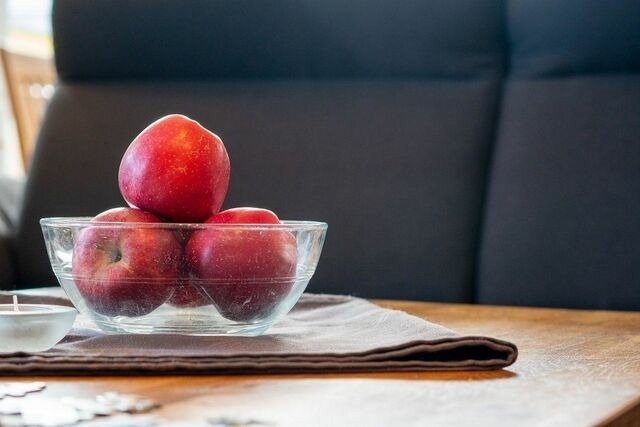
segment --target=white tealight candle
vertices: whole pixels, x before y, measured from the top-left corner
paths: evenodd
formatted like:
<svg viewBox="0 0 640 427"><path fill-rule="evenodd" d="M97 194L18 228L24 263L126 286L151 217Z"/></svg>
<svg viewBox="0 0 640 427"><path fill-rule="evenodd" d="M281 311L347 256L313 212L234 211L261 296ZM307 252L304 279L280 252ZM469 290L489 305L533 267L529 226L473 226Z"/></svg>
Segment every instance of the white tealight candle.
<svg viewBox="0 0 640 427"><path fill-rule="evenodd" d="M48 350L61 340L70 331L76 316L76 311L73 307L41 304L19 304L17 296L13 294L13 304L0 304L0 353L27 352L39 352Z"/></svg>

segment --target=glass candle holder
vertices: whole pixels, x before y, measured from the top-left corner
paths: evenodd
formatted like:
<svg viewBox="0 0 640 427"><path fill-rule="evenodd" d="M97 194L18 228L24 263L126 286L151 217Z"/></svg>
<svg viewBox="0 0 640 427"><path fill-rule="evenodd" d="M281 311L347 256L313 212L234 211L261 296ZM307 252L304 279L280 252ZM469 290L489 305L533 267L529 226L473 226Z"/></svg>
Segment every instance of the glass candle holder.
<svg viewBox="0 0 640 427"><path fill-rule="evenodd" d="M65 306L38 304L18 304L15 295L13 304L0 304L0 353L29 352L41 352L50 349L63 338L71 329L77 313L74 308Z"/></svg>

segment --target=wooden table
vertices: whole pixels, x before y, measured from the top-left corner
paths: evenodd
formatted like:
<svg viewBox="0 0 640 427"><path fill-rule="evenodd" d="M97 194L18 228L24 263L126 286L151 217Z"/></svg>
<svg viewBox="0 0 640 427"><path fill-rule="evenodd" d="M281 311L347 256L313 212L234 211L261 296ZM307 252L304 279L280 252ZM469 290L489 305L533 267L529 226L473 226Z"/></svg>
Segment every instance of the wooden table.
<svg viewBox="0 0 640 427"><path fill-rule="evenodd" d="M163 406L153 413L169 421L182 421L187 425L207 425L207 418L229 417L244 420L253 419L275 426L369 426L478 425L557 426L603 425L640 426L640 313L479 306L390 301L376 301L382 306L400 309L467 334L485 334L513 341L519 346L520 356L515 364L503 371L470 372L245 376L72 377L38 378L49 384L43 395L86 397L109 391L141 394L156 400ZM0 381L34 379L0 377Z"/></svg>

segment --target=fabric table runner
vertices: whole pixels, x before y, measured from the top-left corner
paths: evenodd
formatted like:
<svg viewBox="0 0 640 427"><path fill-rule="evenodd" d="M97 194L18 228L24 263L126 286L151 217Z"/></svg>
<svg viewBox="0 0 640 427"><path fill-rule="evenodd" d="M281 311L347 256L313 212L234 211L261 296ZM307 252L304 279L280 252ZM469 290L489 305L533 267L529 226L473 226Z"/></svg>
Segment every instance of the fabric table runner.
<svg viewBox="0 0 640 427"><path fill-rule="evenodd" d="M24 353L0 354L0 375L33 374L69 375L181 373L185 374L359 372L502 369L510 365L517 359L517 347L513 344L493 337L463 336L451 330L400 311L382 308L365 300L349 296L305 294L287 316L258 337L194 336L167 334L105 334L87 317L79 315L70 333L51 350L40 353ZM20 295L21 303L72 304L59 292L55 295ZM11 293L1 292L0 303L11 303Z"/></svg>

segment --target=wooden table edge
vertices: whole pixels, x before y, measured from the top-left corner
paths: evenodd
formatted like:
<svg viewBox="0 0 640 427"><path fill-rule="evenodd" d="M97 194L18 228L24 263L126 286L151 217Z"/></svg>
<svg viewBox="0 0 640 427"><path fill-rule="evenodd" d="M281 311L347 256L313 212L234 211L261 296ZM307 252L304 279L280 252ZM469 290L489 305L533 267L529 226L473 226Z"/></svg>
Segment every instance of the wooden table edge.
<svg viewBox="0 0 640 427"><path fill-rule="evenodd" d="M594 426L599 427L637 427L640 423L640 395L631 401L623 405L614 412L601 421L600 421Z"/></svg>

